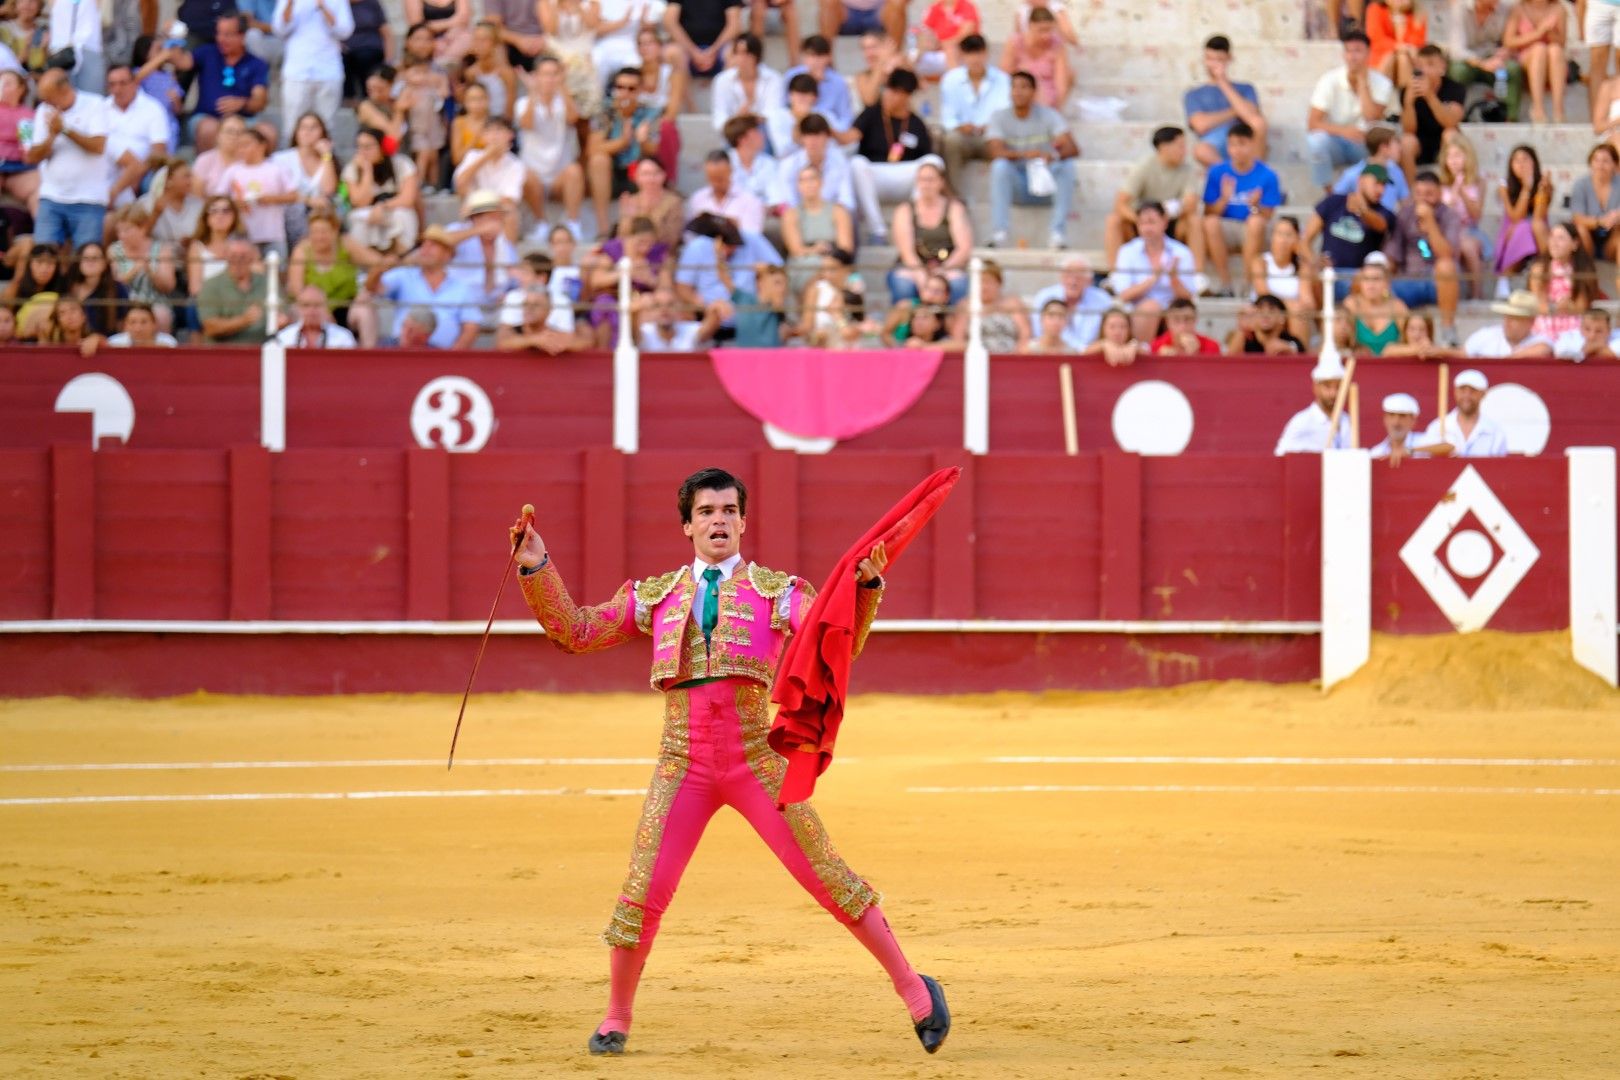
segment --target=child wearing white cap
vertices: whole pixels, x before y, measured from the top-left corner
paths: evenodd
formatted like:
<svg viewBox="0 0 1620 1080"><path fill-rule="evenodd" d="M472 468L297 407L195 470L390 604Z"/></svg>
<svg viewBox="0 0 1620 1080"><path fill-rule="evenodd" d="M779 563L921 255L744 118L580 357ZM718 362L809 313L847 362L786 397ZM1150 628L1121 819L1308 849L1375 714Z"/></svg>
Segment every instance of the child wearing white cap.
<svg viewBox="0 0 1620 1080"><path fill-rule="evenodd" d="M1467 369L1458 373L1453 380L1453 390L1456 406L1446 417L1443 436L1438 419L1429 425L1422 439L1423 445L1444 444L1451 446L1453 457L1505 457L1509 451L1506 431L1480 411L1490 383L1485 375L1477 369Z"/></svg>
<svg viewBox="0 0 1620 1080"><path fill-rule="evenodd" d="M1371 449L1370 456L1375 459L1391 458L1393 464L1406 457L1429 457L1428 453L1415 450L1420 443L1414 431L1420 408L1416 398L1406 393L1395 393L1384 397L1382 406L1386 438Z"/></svg>

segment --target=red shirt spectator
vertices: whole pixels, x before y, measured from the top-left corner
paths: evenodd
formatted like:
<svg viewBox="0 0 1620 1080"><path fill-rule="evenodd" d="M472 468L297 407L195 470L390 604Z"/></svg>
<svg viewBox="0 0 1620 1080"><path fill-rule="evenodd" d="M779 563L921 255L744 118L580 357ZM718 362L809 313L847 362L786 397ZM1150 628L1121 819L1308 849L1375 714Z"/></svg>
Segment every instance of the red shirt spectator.
<svg viewBox="0 0 1620 1080"><path fill-rule="evenodd" d="M1190 355L1222 355L1222 349L1219 343L1197 332L1197 308L1191 300L1178 298L1169 305L1165 313L1166 331L1151 342L1150 350L1153 354Z"/></svg>
<svg viewBox="0 0 1620 1080"><path fill-rule="evenodd" d="M978 32L981 17L977 8L970 0L935 0L926 13L922 24L932 30L942 43L951 41L964 33Z"/></svg>

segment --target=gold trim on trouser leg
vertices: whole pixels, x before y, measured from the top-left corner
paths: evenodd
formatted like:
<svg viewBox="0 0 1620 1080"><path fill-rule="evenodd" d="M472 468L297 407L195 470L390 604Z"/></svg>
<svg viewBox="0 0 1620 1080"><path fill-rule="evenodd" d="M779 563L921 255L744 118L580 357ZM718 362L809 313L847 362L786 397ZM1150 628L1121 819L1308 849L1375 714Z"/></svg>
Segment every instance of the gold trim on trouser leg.
<svg viewBox="0 0 1620 1080"><path fill-rule="evenodd" d="M643 925L643 913L653 871L660 851L669 813L689 766L690 738L690 703L689 690L668 690L665 695L665 720L659 756L635 834L629 870L609 924L603 935L604 942L613 947L634 948L639 944Z"/></svg>
<svg viewBox="0 0 1620 1080"><path fill-rule="evenodd" d="M836 851L818 815L808 802L790 804L783 812L795 840L833 901L852 922L858 920L868 908L881 902L881 898L864 879L854 872ZM773 800L778 795L786 770L786 760L769 746L767 739L770 730L768 693L764 686L750 681L737 687L736 706L742 728L742 740L750 769Z"/></svg>

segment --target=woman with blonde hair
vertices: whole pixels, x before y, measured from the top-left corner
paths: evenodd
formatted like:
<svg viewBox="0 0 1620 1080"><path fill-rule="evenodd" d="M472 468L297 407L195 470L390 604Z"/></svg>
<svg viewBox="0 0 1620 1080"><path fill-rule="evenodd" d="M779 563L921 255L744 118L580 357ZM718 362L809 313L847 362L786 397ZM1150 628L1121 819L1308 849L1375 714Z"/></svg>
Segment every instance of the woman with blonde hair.
<svg viewBox="0 0 1620 1080"><path fill-rule="evenodd" d="M1339 348L1362 355L1378 356L1401 339L1403 325L1409 313L1406 304L1393 294L1390 287L1390 267L1387 259L1376 252L1353 277L1350 292L1343 304L1345 317L1336 323L1335 331Z"/></svg>
<svg viewBox="0 0 1620 1080"><path fill-rule="evenodd" d="M1438 172L1442 184L1441 201L1460 224L1462 237L1458 258L1466 284L1470 285L1474 296L1484 295L1484 272L1494 253L1493 243L1480 226L1488 182L1480 171L1476 149L1471 140L1458 129L1450 129L1442 137Z"/></svg>

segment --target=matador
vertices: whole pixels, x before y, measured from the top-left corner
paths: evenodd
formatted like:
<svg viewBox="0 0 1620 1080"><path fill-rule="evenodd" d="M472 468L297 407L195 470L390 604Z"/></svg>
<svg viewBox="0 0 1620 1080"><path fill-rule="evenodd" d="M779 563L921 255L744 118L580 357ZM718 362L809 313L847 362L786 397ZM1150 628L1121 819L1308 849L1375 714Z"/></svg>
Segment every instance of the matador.
<svg viewBox="0 0 1620 1080"><path fill-rule="evenodd" d="M936 1053L950 1031L950 1013L938 982L912 969L880 908L878 893L840 858L810 803L776 804L787 761L768 745L770 686L785 643L802 625L816 592L807 581L742 560L740 546L746 528L747 492L744 484L722 469L704 469L685 479L677 500L683 530L694 546L694 562L656 578L626 582L607 603L581 608L571 598L538 533L521 523L512 529L524 596L552 643L566 653L594 652L624 644L643 634L653 638L651 686L664 694L664 722L660 750L635 836L627 875L603 938L610 949L610 995L605 1017L587 1042L591 1054L623 1054L630 1029L635 991L662 918L708 822L723 805L740 812L796 880L879 960L907 1008L924 1050ZM856 655L860 651L883 594L886 554L881 544L857 565Z"/></svg>

